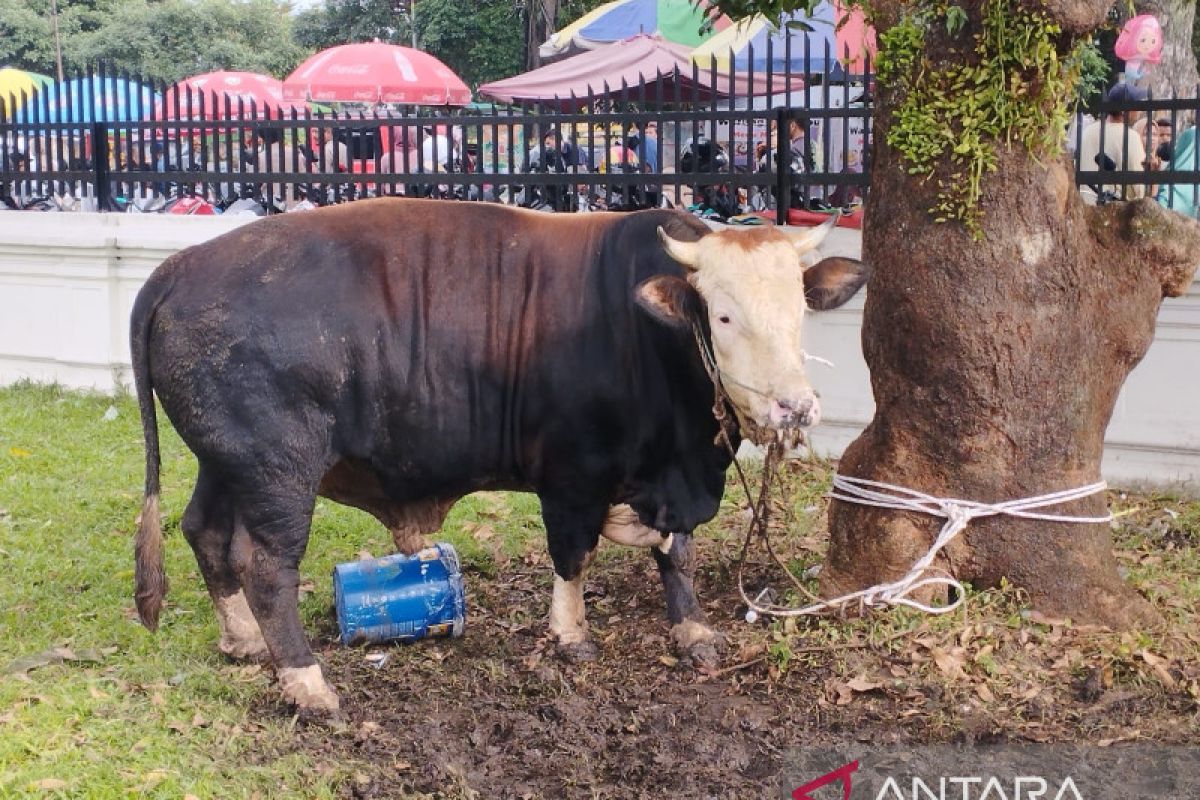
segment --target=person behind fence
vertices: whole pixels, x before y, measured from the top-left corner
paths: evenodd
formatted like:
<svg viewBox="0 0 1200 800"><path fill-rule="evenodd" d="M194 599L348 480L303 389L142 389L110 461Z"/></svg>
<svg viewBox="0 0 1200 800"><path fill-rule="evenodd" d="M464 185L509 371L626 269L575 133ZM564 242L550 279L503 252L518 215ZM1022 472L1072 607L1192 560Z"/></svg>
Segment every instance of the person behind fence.
<svg viewBox="0 0 1200 800"><path fill-rule="evenodd" d="M658 123L654 119L641 124L638 130L630 134L626 142L627 146L637 152L639 159L646 168L645 171L651 173L658 173L660 165L660 146L658 136Z"/></svg>
<svg viewBox="0 0 1200 800"><path fill-rule="evenodd" d="M1193 184L1170 184L1161 186L1156 198L1159 203L1173 210L1191 217L1196 218L1200 209L1200 186ZM1200 171L1200 153L1197 149L1197 128L1193 126L1181 132L1174 144L1169 170L1195 172Z"/></svg>
<svg viewBox="0 0 1200 800"><path fill-rule="evenodd" d="M309 155L304 149L298 148L286 138L282 128L261 126L250 133L243 157L244 167L261 174L271 175L282 173L295 175L309 171ZM283 210L290 210L302 201L294 178L269 183L261 186L259 200L282 205Z"/></svg>
<svg viewBox="0 0 1200 800"><path fill-rule="evenodd" d="M688 209L693 213L705 217L728 218L741 212L737 191L724 181L722 174L729 169L729 160L725 149L717 142L709 140L702 132L685 143L678 156L678 171L682 174L693 174L693 182L691 186L692 202Z"/></svg>
<svg viewBox="0 0 1200 800"><path fill-rule="evenodd" d="M791 187L791 208L807 208L814 205L820 205L823 198L822 187L807 183L807 179L801 176L810 176L817 171L808 135L809 125L808 117L793 109L789 112L788 125L789 153L789 168L792 174Z"/></svg>
<svg viewBox="0 0 1200 800"><path fill-rule="evenodd" d="M626 145L636 153L641 163L641 171L648 175L655 175L659 173L661 151L658 136L658 123L654 120L649 120L627 138ZM645 207L657 207L661 201L661 184L655 181L648 181L643 187Z"/></svg>
<svg viewBox="0 0 1200 800"><path fill-rule="evenodd" d="M572 145L569 149L562 141L557 127L551 127L544 131L539 145L530 150L527 159L525 172L529 173L566 174L578 161L578 156ZM569 211L573 201L573 187L563 184L543 184L528 187L523 205L540 208L549 208L555 211Z"/></svg>
<svg viewBox="0 0 1200 800"><path fill-rule="evenodd" d="M601 200L604 207L610 210L619 211L636 210L651 207L647 204L645 184L636 182L615 182L601 188ZM642 173L642 167L637 154L617 132L610 139L604 156L597 171L608 174L635 175Z"/></svg>
<svg viewBox="0 0 1200 800"><path fill-rule="evenodd" d="M419 147L410 158L410 168L413 173L422 174L444 173L462 171L462 165L457 130L453 131L444 125L425 125L422 130ZM407 196L428 197L449 197L453 192L448 184L412 184L406 190Z"/></svg>
<svg viewBox="0 0 1200 800"><path fill-rule="evenodd" d="M1153 114L1142 114L1132 128L1142 142L1148 154L1153 154L1160 162L1159 169L1165 169L1172 158L1173 154L1174 126L1171 119L1165 117L1155 118Z"/></svg>
<svg viewBox="0 0 1200 800"><path fill-rule="evenodd" d="M1153 153L1148 157L1142 140L1132 127L1143 113L1139 110L1118 108L1084 129L1081 135L1078 157L1080 171L1122 171L1157 170L1161 164ZM1108 104L1121 104L1145 101L1148 96L1146 89L1121 82L1110 89L1104 98ZM1148 195L1146 183L1123 185L1114 183L1100 185L1098 193L1104 198L1135 199Z"/></svg>
<svg viewBox="0 0 1200 800"><path fill-rule="evenodd" d="M236 146L236 140L227 141L225 136L217 135L212 142L212 159L208 171L228 175L237 170L233 151ZM224 208L240 198L240 185L232 180L214 182L209 185L208 190L212 201L220 208Z"/></svg>
<svg viewBox="0 0 1200 800"><path fill-rule="evenodd" d="M432 128L427 128L428 135L424 137L421 150L421 159L418 163L421 172L451 172L459 170L461 166L459 147L459 138L456 130L452 130L443 124Z"/></svg>

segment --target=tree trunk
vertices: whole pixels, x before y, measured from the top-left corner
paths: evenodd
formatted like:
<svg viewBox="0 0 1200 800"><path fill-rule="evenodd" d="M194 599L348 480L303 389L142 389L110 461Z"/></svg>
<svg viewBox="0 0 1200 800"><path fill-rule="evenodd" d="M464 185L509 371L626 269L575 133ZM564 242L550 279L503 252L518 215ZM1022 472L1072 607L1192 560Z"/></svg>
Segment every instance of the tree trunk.
<svg viewBox="0 0 1200 800"><path fill-rule="evenodd" d="M935 203L936 183L909 174L885 138L900 98L892 87L879 87L877 136L864 236L864 258L874 269L867 291L862 340L877 409L872 423L844 454L838 469L844 475L891 483L946 498L1000 503L1098 482L1104 433L1122 383L1150 346L1162 297L1180 295L1190 283L1200 251L1200 225L1147 201L1093 208L1082 205L1066 158L1037 159L1018 145L997 145L998 170L984 178L982 240L977 240L958 222L936 224L926 210ZM1027 591L1034 606L1048 614L1123 627L1155 620L1155 611L1119 578L1108 524L1067 524L992 517L974 520L933 564L978 588L997 586L1002 578ZM835 500L830 511L831 545L821 589L827 598L900 577L928 550L944 520ZM1072 34L1082 34L1104 17L1102 0L1045 2ZM1101 494L1043 510L1051 514L1098 517L1105 514L1105 497ZM926 54L934 63L947 54L926 43ZM976 20L982 0L961 3Z"/></svg>
<svg viewBox="0 0 1200 800"><path fill-rule="evenodd" d="M532 70L542 65L539 47L556 29L559 7L559 0L528 0L525 20L526 24L526 39L525 70Z"/></svg>
<svg viewBox="0 0 1200 800"><path fill-rule="evenodd" d="M1196 7L1196 0L1135 0L1136 13L1155 15L1163 30L1162 62L1157 65L1147 65L1148 75L1139 83L1152 91L1155 97L1170 97L1173 91L1182 97L1196 97L1198 79L1197 64L1192 41Z"/></svg>

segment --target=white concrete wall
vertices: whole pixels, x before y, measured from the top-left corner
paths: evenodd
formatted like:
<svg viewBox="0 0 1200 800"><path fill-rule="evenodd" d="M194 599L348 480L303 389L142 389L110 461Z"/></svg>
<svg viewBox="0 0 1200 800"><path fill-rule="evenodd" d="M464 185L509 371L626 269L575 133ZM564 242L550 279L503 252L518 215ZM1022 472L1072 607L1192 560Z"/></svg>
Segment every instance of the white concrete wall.
<svg viewBox="0 0 1200 800"><path fill-rule="evenodd" d="M252 221L252 217L174 217L166 215L0 212L0 386L26 379L108 392L129 385L128 319L135 295L150 272L171 253ZM1125 386L1108 432L1104 472L1109 481L1123 486L1152 485L1200 493L1200 346L1200 283L1195 283L1185 297L1164 302L1154 345ZM872 418L874 407L860 341L862 294L841 309L811 316L806 333L805 350L835 362L832 369L813 361L811 378L823 397L824 423L812 436L818 452L836 457ZM859 234L839 228L822 249L827 254L858 255Z"/></svg>
<svg viewBox="0 0 1200 800"><path fill-rule="evenodd" d="M1126 487L1153 486L1200 495L1200 279L1182 297L1165 300L1159 315L1155 340L1142 362L1137 366L1123 388L1107 432L1103 474L1111 484ZM810 315L805 333L805 350L835 362L834 370L812 361L809 374L822 399L823 421L812 437L815 450L822 454L837 457L873 418L874 406L868 371L861 352L861 328L864 297L862 292L845 306L830 312ZM823 248L827 255L857 256L861 251L858 235L838 229Z"/></svg>
<svg viewBox="0 0 1200 800"><path fill-rule="evenodd" d="M131 386L129 370L128 322L136 292L157 265L174 251L216 236L254 219L246 216L206 217L125 214L4 212L0 214L0 386L26 379L111 392L122 384Z"/></svg>

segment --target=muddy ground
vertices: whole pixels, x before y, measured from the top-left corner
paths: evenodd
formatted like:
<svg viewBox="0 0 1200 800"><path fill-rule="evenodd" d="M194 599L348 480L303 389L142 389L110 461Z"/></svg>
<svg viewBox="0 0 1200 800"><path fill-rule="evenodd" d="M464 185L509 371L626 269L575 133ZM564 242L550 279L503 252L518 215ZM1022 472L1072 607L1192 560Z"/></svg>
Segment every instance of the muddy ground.
<svg viewBox="0 0 1200 800"><path fill-rule="evenodd" d="M343 700L342 723L297 725L299 747L354 770L343 790L348 797L547 798L781 798L780 775L792 749L834 743L902 743L1087 742L1107 747L1125 742L1200 743L1200 637L1195 626L1197 531L1178 522L1167 501L1120 496L1113 505L1133 508L1118 525L1119 556L1133 581L1171 620L1160 632L1116 634L1039 617L1013 592L972 593L965 611L936 619L896 610L857 620L747 626L730 572L744 515L731 507L701 540L703 566L697 588L714 624L730 637L721 668L705 672L670 655L661 589L650 557L609 545L588 576L589 623L602 651L595 663L576 665L560 660L545 633L552 573L543 547L488 567L488 574L466 565L470 614L465 637L406 646L345 649L338 645L332 612L316 632L318 652ZM824 545L819 510L795 511L785 499L777 507L776 537L798 568L817 560ZM761 558L750 574L750 585L782 584ZM262 715L288 715L284 705L264 700ZM367 655L387 654L381 667Z"/></svg>

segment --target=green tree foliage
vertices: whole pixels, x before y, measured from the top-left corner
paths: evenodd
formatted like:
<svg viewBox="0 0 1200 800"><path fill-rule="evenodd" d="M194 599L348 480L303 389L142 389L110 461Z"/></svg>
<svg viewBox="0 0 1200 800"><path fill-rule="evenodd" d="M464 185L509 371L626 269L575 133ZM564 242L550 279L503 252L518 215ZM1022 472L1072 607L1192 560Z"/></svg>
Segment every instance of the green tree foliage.
<svg viewBox="0 0 1200 800"><path fill-rule="evenodd" d="M49 0L0 0L0 63L7 65L50 74L54 72L55 56ZM68 20L64 14L60 21L60 30L64 36L68 33Z"/></svg>
<svg viewBox="0 0 1200 800"><path fill-rule="evenodd" d="M420 46L438 57L472 86L520 72L523 60L523 35L521 22L514 10L512 0L421 0L416 7L416 21Z"/></svg>
<svg viewBox="0 0 1200 800"><path fill-rule="evenodd" d="M287 5L270 0L164 0L157 2L134 1L117 4L102 26L95 30L75 36L69 61L79 67L103 61L122 66L135 65L136 71L147 77L174 80L206 71L224 69L255 71L282 76L292 69L306 52L292 38Z"/></svg>
<svg viewBox="0 0 1200 800"><path fill-rule="evenodd" d="M304 11L296 16L294 28L295 39L301 46L314 51L341 44L377 40L406 45L411 42L411 29L407 14L395 12L393 0L327 0L321 5Z"/></svg>
<svg viewBox="0 0 1200 800"><path fill-rule="evenodd" d="M83 69L100 61L155 79L172 80L215 69L239 69L285 75L306 52L293 38L288 4L274 0L120 0L85 0L78 2L59 0L59 23L65 69ZM0 0L0 63L53 74L55 59L49 0Z"/></svg>

